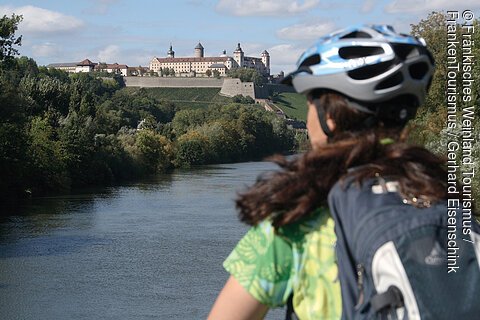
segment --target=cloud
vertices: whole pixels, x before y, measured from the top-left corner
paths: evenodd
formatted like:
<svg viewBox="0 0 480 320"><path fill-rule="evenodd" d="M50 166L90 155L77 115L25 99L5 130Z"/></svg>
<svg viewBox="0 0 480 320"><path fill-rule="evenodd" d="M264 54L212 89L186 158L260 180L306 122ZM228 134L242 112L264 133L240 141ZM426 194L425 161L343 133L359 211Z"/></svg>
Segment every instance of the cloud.
<svg viewBox="0 0 480 320"><path fill-rule="evenodd" d="M314 23L298 24L283 28L277 31L277 36L282 39L295 40L311 40L316 39L323 35L327 34L335 29L335 24L329 21L326 22Z"/></svg>
<svg viewBox="0 0 480 320"><path fill-rule="evenodd" d="M60 50L59 46L53 43L48 42L41 44L32 46L32 54L37 57L47 57L58 56L60 52Z"/></svg>
<svg viewBox="0 0 480 320"><path fill-rule="evenodd" d="M241 42L241 47L244 52L246 56L251 56L258 57L262 51L266 49L265 45L260 43ZM232 50L227 50L227 54L230 51L231 51L233 55L233 51L236 47L236 45L231 47L231 49Z"/></svg>
<svg viewBox="0 0 480 320"><path fill-rule="evenodd" d="M405 0L399 1L400 0L395 0L389 4L385 8L386 13L409 13L424 12L446 10L450 8L455 9L451 6L453 5L451 0ZM465 0L461 2L461 7L470 9L480 8L480 2L477 0Z"/></svg>
<svg viewBox="0 0 480 320"><path fill-rule="evenodd" d="M304 12L317 6L321 2L318 0L291 1L289 0L219 0L216 7L218 11L229 14L239 16L271 16L292 15Z"/></svg>
<svg viewBox="0 0 480 320"><path fill-rule="evenodd" d="M18 15L23 15L23 20L19 26L19 31L29 33L47 33L68 32L77 30L85 24L80 20L72 16L65 15L61 13L29 5L20 7L0 6L0 15L10 15L14 13Z"/></svg>
<svg viewBox="0 0 480 320"><path fill-rule="evenodd" d="M116 4L120 0L89 0L94 3L92 5L89 9L84 11L86 13L103 15L107 13L112 5Z"/></svg>
<svg viewBox="0 0 480 320"><path fill-rule="evenodd" d="M100 62L103 62L112 63L120 61L119 59L121 56L121 51L119 46L115 45L109 45L103 49L98 52L97 57Z"/></svg>
<svg viewBox="0 0 480 320"><path fill-rule="evenodd" d="M270 55L271 59L271 69L275 72L282 70L288 72L295 70L296 66L295 67L296 62L305 49L289 44L279 44L281 45L276 45L267 49Z"/></svg>

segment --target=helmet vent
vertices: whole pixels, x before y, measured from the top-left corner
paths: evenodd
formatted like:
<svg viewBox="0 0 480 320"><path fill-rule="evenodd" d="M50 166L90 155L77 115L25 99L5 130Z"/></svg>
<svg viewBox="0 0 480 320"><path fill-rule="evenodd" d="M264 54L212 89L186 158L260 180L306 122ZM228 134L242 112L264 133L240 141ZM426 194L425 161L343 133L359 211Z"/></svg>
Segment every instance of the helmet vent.
<svg viewBox="0 0 480 320"><path fill-rule="evenodd" d="M319 54L315 54L311 56L310 56L303 61L299 66L299 68L302 67L310 66L319 64L321 60L320 56Z"/></svg>
<svg viewBox="0 0 480 320"><path fill-rule="evenodd" d="M373 37L369 34L365 32L361 31L355 31L341 37L340 39L360 38L371 38Z"/></svg>
<svg viewBox="0 0 480 320"><path fill-rule="evenodd" d="M383 48L379 47L367 46L351 46L347 47L343 47L339 49L339 56L344 59L352 59L376 55L384 53L384 52Z"/></svg>
<svg viewBox="0 0 480 320"><path fill-rule="evenodd" d="M414 57L419 55L420 53L417 46L410 45L404 44L392 44L393 50L394 50L396 55L403 61L407 60L409 58Z"/></svg>
<svg viewBox="0 0 480 320"><path fill-rule="evenodd" d="M402 83L404 79L402 73L400 72L396 72L395 74L379 83L375 88L375 90L380 90L389 88L393 87Z"/></svg>
<svg viewBox="0 0 480 320"><path fill-rule="evenodd" d="M369 65L353 70L349 71L348 74L352 79L359 80L363 80L372 78L381 74L385 72L390 69L393 64L393 60L390 60L373 65Z"/></svg>
<svg viewBox="0 0 480 320"><path fill-rule="evenodd" d="M424 78L424 77L427 73L429 69L429 68L426 62L419 62L409 66L409 70L410 76L414 79L420 80Z"/></svg>

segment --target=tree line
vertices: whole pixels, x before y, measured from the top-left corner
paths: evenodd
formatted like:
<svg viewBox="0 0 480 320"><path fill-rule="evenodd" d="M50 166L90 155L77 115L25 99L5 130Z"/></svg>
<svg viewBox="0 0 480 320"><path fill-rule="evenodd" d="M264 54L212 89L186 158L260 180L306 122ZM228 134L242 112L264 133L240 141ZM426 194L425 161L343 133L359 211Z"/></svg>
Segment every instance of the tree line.
<svg viewBox="0 0 480 320"><path fill-rule="evenodd" d="M0 47L0 197L5 199L45 193L98 184L105 184L159 172L166 172L176 167L260 159L273 153L284 153L292 151L295 147L294 133L286 125L284 121L254 105L235 103L216 105L203 109L183 109L168 101L154 98L144 89L129 91L123 89L124 84L121 75L107 78L87 73L68 74L61 70L39 67L33 59L26 57L15 57L22 38L14 35L21 17L14 15L0 19Z"/></svg>

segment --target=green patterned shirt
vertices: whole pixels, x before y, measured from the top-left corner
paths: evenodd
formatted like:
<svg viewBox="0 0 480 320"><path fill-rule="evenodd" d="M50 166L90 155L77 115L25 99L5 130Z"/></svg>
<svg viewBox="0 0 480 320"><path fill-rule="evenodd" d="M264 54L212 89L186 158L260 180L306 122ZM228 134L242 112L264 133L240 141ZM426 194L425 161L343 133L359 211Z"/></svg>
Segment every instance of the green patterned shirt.
<svg viewBox="0 0 480 320"><path fill-rule="evenodd" d="M293 304L295 311L299 318L303 320L314 319L341 319L341 302L340 287L337 276L334 247L336 239L334 231L334 223L326 209L317 209L311 216L297 223L280 228L276 234L270 222L265 221L256 226L251 228L234 249L224 263L224 268L253 296L262 303L271 307L275 307L284 305L292 291L294 292Z"/></svg>

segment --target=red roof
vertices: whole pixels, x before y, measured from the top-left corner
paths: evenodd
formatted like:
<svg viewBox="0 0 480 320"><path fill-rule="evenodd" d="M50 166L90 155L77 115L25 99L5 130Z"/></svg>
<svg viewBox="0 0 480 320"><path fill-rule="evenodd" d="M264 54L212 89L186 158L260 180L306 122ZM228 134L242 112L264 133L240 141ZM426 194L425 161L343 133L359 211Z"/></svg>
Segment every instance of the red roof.
<svg viewBox="0 0 480 320"><path fill-rule="evenodd" d="M82 61L77 64L77 66L92 66L97 65L88 59L86 59Z"/></svg>
<svg viewBox="0 0 480 320"><path fill-rule="evenodd" d="M115 63L113 64L99 64L95 65L95 69L124 69L128 68L128 66L124 64L121 64Z"/></svg>

